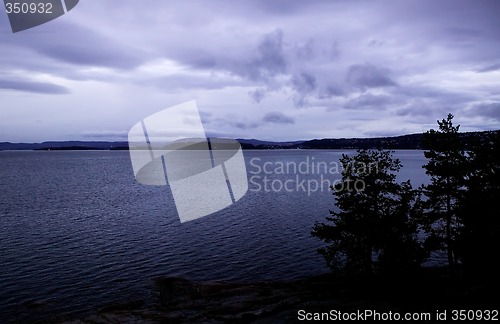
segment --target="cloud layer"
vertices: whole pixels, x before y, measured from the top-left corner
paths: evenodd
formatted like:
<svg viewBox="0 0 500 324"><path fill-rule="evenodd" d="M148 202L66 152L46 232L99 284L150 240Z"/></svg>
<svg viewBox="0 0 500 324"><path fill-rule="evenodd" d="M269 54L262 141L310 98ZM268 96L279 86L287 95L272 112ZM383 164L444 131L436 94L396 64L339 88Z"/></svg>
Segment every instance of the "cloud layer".
<svg viewBox="0 0 500 324"><path fill-rule="evenodd" d="M435 125L435 121L452 112L465 131L500 128L500 39L499 2L494 0L466 1L459 0L427 1L338 1L320 0L306 1L262 0L239 2L225 0L170 2L122 0L119 5L104 1L85 1L65 16L33 29L12 35L5 19L0 19L0 141L33 141L119 137L139 120L159 110L193 99L197 100L207 133L236 138L257 138L269 140L290 140L328 137L381 136L424 131Z"/></svg>

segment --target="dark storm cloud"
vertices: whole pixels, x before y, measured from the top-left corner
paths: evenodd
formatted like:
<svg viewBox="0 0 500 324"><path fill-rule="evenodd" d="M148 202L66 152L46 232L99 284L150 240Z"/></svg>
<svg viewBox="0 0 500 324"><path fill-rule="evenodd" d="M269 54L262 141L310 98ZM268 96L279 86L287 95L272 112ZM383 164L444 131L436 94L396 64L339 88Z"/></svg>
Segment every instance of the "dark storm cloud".
<svg viewBox="0 0 500 324"><path fill-rule="evenodd" d="M329 84L331 85L327 85L319 92L318 97L320 99L328 99L334 97L344 96L345 94L344 90L339 86L337 85Z"/></svg>
<svg viewBox="0 0 500 324"><path fill-rule="evenodd" d="M263 100L266 94L266 90L262 88L260 88L249 92L250 97L252 98L254 102L259 103Z"/></svg>
<svg viewBox="0 0 500 324"><path fill-rule="evenodd" d="M344 108L349 109L370 109L383 110L387 108L387 105L395 102L396 98L392 96L386 95L375 95L368 93L359 96L355 98L349 100L344 104Z"/></svg>
<svg viewBox="0 0 500 324"><path fill-rule="evenodd" d="M480 73L484 72L488 72L500 70L500 63L495 63L497 64L490 65L480 69L476 72L480 72Z"/></svg>
<svg viewBox="0 0 500 324"><path fill-rule="evenodd" d="M316 79L313 75L304 72L294 76L292 78L292 87L299 92L305 94L313 92L316 88Z"/></svg>
<svg viewBox="0 0 500 324"><path fill-rule="evenodd" d="M102 46L92 43L75 44L67 43L65 44L61 44L40 46L37 50L40 53L49 57L63 62L77 65L106 67L123 69L124 68L131 68L137 66L141 60L132 57L123 52L118 49L114 49L107 46Z"/></svg>
<svg viewBox="0 0 500 324"><path fill-rule="evenodd" d="M294 124L295 120L292 118L280 112L270 112L263 117L262 120L264 123L285 124Z"/></svg>
<svg viewBox="0 0 500 324"><path fill-rule="evenodd" d="M317 87L316 77L309 73L303 72L299 74L292 76L291 83L291 88L296 92L293 98L294 104L298 107L302 107L307 104L307 97L314 93Z"/></svg>
<svg viewBox="0 0 500 324"><path fill-rule="evenodd" d="M247 130L251 130L260 127L262 123L242 118L239 119L233 115L227 115L223 117L211 118L203 120L204 123L207 130L210 134L219 133L226 133L228 129Z"/></svg>
<svg viewBox="0 0 500 324"><path fill-rule="evenodd" d="M402 86L392 89L390 93L396 101L393 105L395 115L412 118L410 122L417 123L421 122L424 123L434 122L435 119L446 115L450 112L459 115L463 113L470 104L477 100L477 96L466 92L453 91L436 87L426 86Z"/></svg>
<svg viewBox="0 0 500 324"><path fill-rule="evenodd" d="M262 34L257 44L248 52L242 53L235 51L234 54L220 51L213 49L196 48L195 51L191 48L179 51L173 54L176 60L193 68L198 69L211 69L225 71L234 74L251 81L269 83L274 77L287 72L288 65L283 42L284 35L282 30L276 28L274 31Z"/></svg>
<svg viewBox="0 0 500 324"><path fill-rule="evenodd" d="M436 103L450 105L455 105L466 104L475 100L477 100L477 96L463 91L462 92L449 90L436 87L426 86L407 86L403 87L400 87L392 91L393 95L402 97L406 97L407 100L412 99L422 99L431 101Z"/></svg>
<svg viewBox="0 0 500 324"><path fill-rule="evenodd" d="M491 118L500 121L500 102L492 102L490 103L486 103L475 105L469 113L470 115L481 116Z"/></svg>
<svg viewBox="0 0 500 324"><path fill-rule="evenodd" d="M229 124L232 125L232 126L242 130L252 129L256 128L260 126L258 123L250 122L251 123L241 122L233 122Z"/></svg>
<svg viewBox="0 0 500 324"><path fill-rule="evenodd" d="M470 103L476 101L477 97L469 94L429 87L415 87L409 86L404 88L400 87L394 92L394 96L400 99L401 103L396 104L395 109L396 115L400 116L411 117L413 123L422 122L432 122L436 119L446 115L450 112L458 116L462 114Z"/></svg>
<svg viewBox="0 0 500 324"><path fill-rule="evenodd" d="M122 69L129 69L137 66L149 58L131 44L127 44L126 39L113 39L96 32L91 29L66 22L59 22L58 31L49 30L45 32L41 32L35 29L15 34L0 34L0 39L4 46L24 47L49 59L76 65L104 67Z"/></svg>
<svg viewBox="0 0 500 324"><path fill-rule="evenodd" d="M212 121L213 115L212 113L205 111L199 111L200 117L203 124L208 124Z"/></svg>
<svg viewBox="0 0 500 324"><path fill-rule="evenodd" d="M383 46L385 42L383 41L382 41L375 39L371 39L368 43L368 47L375 47L373 48L381 47Z"/></svg>
<svg viewBox="0 0 500 324"><path fill-rule="evenodd" d="M448 95L453 94L448 91L444 91L435 87L429 86L404 86L406 87L401 87L395 92L399 95L402 95L413 98L438 98L444 95Z"/></svg>
<svg viewBox="0 0 500 324"><path fill-rule="evenodd" d="M484 36L484 32L480 30L467 28L454 27L450 27L445 29L445 33L447 34L447 39L450 41L463 42L467 42L476 40L476 39Z"/></svg>
<svg viewBox="0 0 500 324"><path fill-rule="evenodd" d="M232 65L231 61L232 57L226 53L221 52L217 53L204 47L182 47L170 49L168 48L162 50L161 56L170 58L183 65L185 65L195 70L209 70L228 69L228 65Z"/></svg>
<svg viewBox="0 0 500 324"><path fill-rule="evenodd" d="M364 90L371 88L386 87L397 86L396 82L391 79L389 75L390 71L388 68L377 66L367 63L363 64L359 64L351 65L348 69L346 79L349 83L358 88Z"/></svg>
<svg viewBox="0 0 500 324"><path fill-rule="evenodd" d="M69 89L63 86L51 83L45 82L41 82L25 80L4 80L0 79L0 89L13 90L25 92L35 93L42 94L57 94L57 95L70 93Z"/></svg>
<svg viewBox="0 0 500 324"><path fill-rule="evenodd" d="M178 61L185 63L194 69L207 70L214 69L218 69L218 58L220 61L220 56L219 58L215 55L206 51L202 48L197 48L196 51L188 51L180 55L185 56Z"/></svg>
<svg viewBox="0 0 500 324"><path fill-rule="evenodd" d="M447 108L440 107L440 108L433 107L423 102L419 103L415 103L404 108L398 109L395 113L400 116L419 117L428 117L443 116L449 112Z"/></svg>
<svg viewBox="0 0 500 324"><path fill-rule="evenodd" d="M243 131L246 130L252 130L268 124L284 125L289 124L295 124L295 120L291 117L281 112L274 111L266 114L259 120L252 120L242 119L238 120L232 116L227 116L223 118L219 118L211 119L205 123L209 134L212 134L219 131L214 131L214 129L225 129L232 128Z"/></svg>
<svg viewBox="0 0 500 324"><path fill-rule="evenodd" d="M280 15L288 15L302 12L308 9L312 6L319 6L323 4L329 4L332 0L316 0L300 1L278 0L268 1L270 0L257 0L252 2L258 5L251 9L258 9L257 15L262 12Z"/></svg>
<svg viewBox="0 0 500 324"><path fill-rule="evenodd" d="M310 39L305 42L305 43L296 45L294 50L296 57L300 60L306 60L311 59L314 57L315 53L314 40Z"/></svg>
<svg viewBox="0 0 500 324"><path fill-rule="evenodd" d="M230 52L218 53L222 55L218 58L212 53L207 53L207 65L198 65L197 55L187 51L185 55L182 55L181 62L187 64L192 68L206 69L210 66L209 70L229 73L240 77L258 87L247 92L252 102L261 103L270 93L280 91L286 88L291 92L291 97L296 107L303 107L308 105L308 98L319 98L323 99L343 95L344 91L331 78L328 74L333 73L327 69L320 70L312 68L316 71L304 71L305 62L311 61L313 68L316 61L328 63L338 58L339 52L338 44L333 40L325 44L320 44L313 38L308 38L303 41L287 41L285 33L279 28L274 31L262 34L254 46L251 46L249 51L236 53L231 57Z"/></svg>
<svg viewBox="0 0 500 324"><path fill-rule="evenodd" d="M258 46L258 57L253 60L248 64L247 69L243 73L252 80L266 80L279 74L286 73L287 65L283 47L283 32L278 29L271 33L264 36L264 37Z"/></svg>
<svg viewBox="0 0 500 324"><path fill-rule="evenodd" d="M157 87L163 91L184 90L197 90L201 89L210 90L221 89L233 86L243 86L247 84L241 80L224 79L218 78L207 74L203 75L193 75L176 73L172 73L167 76L137 81L141 85L147 85Z"/></svg>
<svg viewBox="0 0 500 324"><path fill-rule="evenodd" d="M332 60L337 60L339 59L341 54L338 43L335 41L334 41L331 47L327 53L329 58Z"/></svg>
<svg viewBox="0 0 500 324"><path fill-rule="evenodd" d="M223 50L216 48L211 42L207 47L183 48L172 53L174 59L181 64L186 65L191 69L213 71L239 77L256 88L247 92L252 103L260 103L266 99L270 93L286 90L296 107L303 107L308 105L311 98L319 98L323 99L345 94L329 74L333 73L328 68L328 64L338 59L340 50L337 42L329 37L329 41L324 43L313 36L304 38L296 39L291 35L287 35L282 29L278 28L261 34L256 38L243 42L244 46L234 46L233 50ZM209 83L219 81L206 79L206 88L210 88ZM236 86L242 85L233 79L231 82ZM323 64L323 69L317 69L316 64ZM159 85L163 84L162 79L158 79ZM306 66L311 65L311 72ZM170 49L164 49L168 53Z"/></svg>

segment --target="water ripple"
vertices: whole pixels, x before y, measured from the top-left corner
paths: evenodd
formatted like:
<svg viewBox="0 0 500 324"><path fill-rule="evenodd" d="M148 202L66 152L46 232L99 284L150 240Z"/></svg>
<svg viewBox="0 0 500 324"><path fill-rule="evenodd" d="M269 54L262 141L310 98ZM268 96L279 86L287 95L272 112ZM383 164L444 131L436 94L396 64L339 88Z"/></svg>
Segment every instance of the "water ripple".
<svg viewBox="0 0 500 324"><path fill-rule="evenodd" d="M78 316L85 312L117 301L131 299L151 299L152 278L162 275L179 275L201 280L232 280L289 279L327 271L323 259L315 252L320 243L309 235L315 221L323 220L333 206L333 200L330 192L321 192L308 196L302 192L286 192L268 193L251 191L236 204L205 218L182 224L178 220L171 193L167 187L143 186L135 182L127 152L1 152L0 158L0 279L0 322L19 321L48 318L54 314ZM340 152L267 152L245 152L246 159L258 157L265 161L304 161L305 154L316 154L316 160L332 161L338 159ZM422 157L417 153L406 158L412 166L405 175L418 179ZM273 175L286 180L286 175Z"/></svg>

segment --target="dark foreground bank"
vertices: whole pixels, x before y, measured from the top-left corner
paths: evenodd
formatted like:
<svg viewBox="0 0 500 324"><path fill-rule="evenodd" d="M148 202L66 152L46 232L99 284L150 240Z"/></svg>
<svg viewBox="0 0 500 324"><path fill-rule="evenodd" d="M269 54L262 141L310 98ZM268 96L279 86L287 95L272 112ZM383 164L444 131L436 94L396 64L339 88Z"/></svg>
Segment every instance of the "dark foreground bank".
<svg viewBox="0 0 500 324"><path fill-rule="evenodd" d="M453 310L474 310L476 315L481 311L481 316L485 316L487 310L498 310L499 306L497 295L499 287L497 278L484 280L484 278L468 279L464 277L451 278L445 269L424 269L410 277L402 276L375 276L371 278L336 278L329 274L291 281L272 281L237 283L227 282L195 282L182 278L158 278L156 282L156 305L146 305L141 300L125 302L121 305L115 305L101 309L82 319L55 318L43 322L76 323L190 323L194 322L217 323L277 323L295 322L316 316L322 313L327 313L331 316L338 316L343 313L358 313L368 311L379 312L379 316L390 312L402 314L411 312L428 313L434 320L437 313L448 309L447 315L450 319Z"/></svg>

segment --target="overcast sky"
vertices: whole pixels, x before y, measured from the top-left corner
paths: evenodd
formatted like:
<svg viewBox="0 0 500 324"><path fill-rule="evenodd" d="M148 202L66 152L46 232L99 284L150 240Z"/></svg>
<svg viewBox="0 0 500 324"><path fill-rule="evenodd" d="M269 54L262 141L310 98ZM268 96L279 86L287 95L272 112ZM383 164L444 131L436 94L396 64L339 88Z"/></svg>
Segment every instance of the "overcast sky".
<svg viewBox="0 0 500 324"><path fill-rule="evenodd" d="M4 9L0 14L0 141L23 142L38 142L50 140L125 140L129 129L144 117L171 106L196 99L207 135L268 140L293 140L332 137L390 136L421 132L435 127L437 121L452 112L462 131L500 129L500 0L399 1L269 0L238 1L206 0L195 1L121 0L81 0L79 5L62 17L32 29L12 34Z"/></svg>

